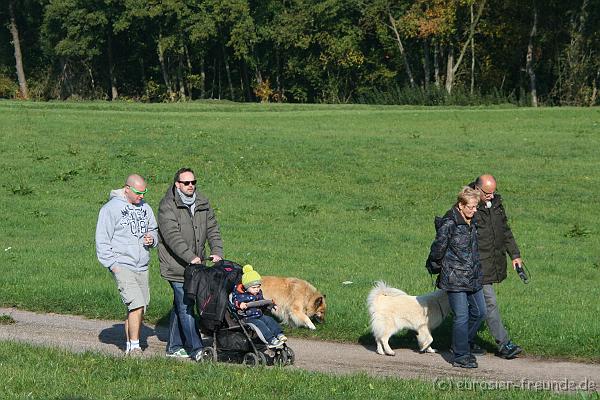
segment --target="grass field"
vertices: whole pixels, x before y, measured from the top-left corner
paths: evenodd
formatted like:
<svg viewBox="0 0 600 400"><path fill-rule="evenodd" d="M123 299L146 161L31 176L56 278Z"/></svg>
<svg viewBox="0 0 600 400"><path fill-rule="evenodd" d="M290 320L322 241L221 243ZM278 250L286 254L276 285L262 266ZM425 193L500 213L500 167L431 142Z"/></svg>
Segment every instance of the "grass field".
<svg viewBox="0 0 600 400"><path fill-rule="evenodd" d="M483 396L487 399L549 399L570 398L574 396L558 395L543 391L519 390L488 390L488 385L467 380L445 380L426 382L417 380L379 379L362 375L335 376L277 367L265 368L227 367L223 365L201 365L162 358L145 359L117 358L90 353L75 355L64 351L48 349L0 341L0 397L14 399L20 398L35 399L263 399L432 399L477 399ZM578 398L598 399L597 393L580 392Z"/></svg>
<svg viewBox="0 0 600 400"><path fill-rule="evenodd" d="M309 280L327 295L329 319L314 333L296 329L292 335L353 342L370 342L365 300L373 282L381 279L412 294L429 291L432 283L423 265L434 233L433 218L451 207L460 188L484 171L496 174L515 235L532 278L525 286L513 272L497 289L501 311L511 336L530 354L600 361L600 307L599 303L600 241L598 202L600 191L600 109L439 108L303 105L246 105L222 103L169 104L0 102L1 145L0 150L0 305L121 320L124 311L111 278L95 259L94 236L97 213L112 189L122 186L126 174L136 171L149 180L148 203L156 209L177 168L188 165L196 170L200 187L216 209L228 259L252 263L261 274L296 276ZM171 306L171 289L159 276L157 257L153 253L151 282L152 300L147 320L163 322ZM443 325L434 336L440 348L449 346L449 324ZM396 337L397 345L416 347L413 334ZM481 333L489 350L493 348L488 333Z"/></svg>

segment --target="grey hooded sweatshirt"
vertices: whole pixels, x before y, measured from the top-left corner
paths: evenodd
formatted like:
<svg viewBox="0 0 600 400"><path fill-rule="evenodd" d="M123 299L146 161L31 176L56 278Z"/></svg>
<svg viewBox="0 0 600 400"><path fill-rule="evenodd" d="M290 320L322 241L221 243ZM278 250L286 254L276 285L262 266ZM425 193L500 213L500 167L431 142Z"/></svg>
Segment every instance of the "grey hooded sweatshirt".
<svg viewBox="0 0 600 400"><path fill-rule="evenodd" d="M123 189L111 190L109 201L100 209L96 230L96 248L97 258L104 267L110 268L114 265L122 266L134 271L139 272L147 270L150 258L149 248L143 244L143 236L147 233L151 234L154 240L152 247L156 247L158 243L158 226L153 212L150 206L142 200L140 204L136 205L129 203L126 198Z"/></svg>

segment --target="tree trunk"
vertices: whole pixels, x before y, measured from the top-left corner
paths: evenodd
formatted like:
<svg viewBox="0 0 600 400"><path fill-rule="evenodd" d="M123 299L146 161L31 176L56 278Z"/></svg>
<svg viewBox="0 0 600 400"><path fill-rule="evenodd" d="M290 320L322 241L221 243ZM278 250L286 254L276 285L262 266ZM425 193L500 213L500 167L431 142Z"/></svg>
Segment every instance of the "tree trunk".
<svg viewBox="0 0 600 400"><path fill-rule="evenodd" d="M118 97L118 92L116 84L116 79L114 73L114 65L112 47L112 32L109 31L107 37L107 50L109 73L109 77L111 89L111 99L115 101Z"/></svg>
<svg viewBox="0 0 600 400"><path fill-rule="evenodd" d="M145 95L148 100L150 99L150 94L148 89L148 85L145 72L145 68L143 56L139 58L140 66L140 72Z"/></svg>
<svg viewBox="0 0 600 400"><path fill-rule="evenodd" d="M424 80L424 84L425 88L428 88L430 84L430 63L429 56L430 54L429 41L428 37L423 40L423 64Z"/></svg>
<svg viewBox="0 0 600 400"><path fill-rule="evenodd" d="M260 72L260 71L256 65L255 70L255 78L257 82L257 84L262 84L263 80L262 75Z"/></svg>
<svg viewBox="0 0 600 400"><path fill-rule="evenodd" d="M440 76L439 63L438 56L440 52L440 47L438 42L434 40L434 53L433 57L434 69L434 82L436 87L439 88L440 86Z"/></svg>
<svg viewBox="0 0 600 400"><path fill-rule="evenodd" d="M61 56L60 61L61 67L61 71L59 77L59 83L60 91L59 95L61 100L67 99L74 94L74 89L70 77L70 68L68 60Z"/></svg>
<svg viewBox="0 0 600 400"><path fill-rule="evenodd" d="M399 33L397 29L396 22L392 15L390 11L388 11L388 15L390 23L390 27L393 31L396 37L396 39L401 55L403 59L406 71L411 87L415 87L414 79L404 49Z"/></svg>
<svg viewBox="0 0 600 400"><path fill-rule="evenodd" d="M234 94L231 76L230 69L230 68L227 57L225 47L221 41L222 52L223 56L223 60L225 67L227 80L228 82L230 93L230 98L233 102L234 98Z"/></svg>
<svg viewBox="0 0 600 400"><path fill-rule="evenodd" d="M533 108L538 106L538 102L536 88L536 79L535 72L533 68L534 57L533 52L533 41L537 31L537 8L536 4L534 0L533 5L533 19L532 28L529 37L526 60L526 71L529 76L530 80L530 91L532 104Z"/></svg>
<svg viewBox="0 0 600 400"><path fill-rule="evenodd" d="M241 100L243 100L244 99L243 94L245 90L245 86L243 76L242 69L240 68L238 72L239 72L240 86Z"/></svg>
<svg viewBox="0 0 600 400"><path fill-rule="evenodd" d="M204 57L202 57L200 61L200 99L204 99L206 95L206 73L205 68Z"/></svg>
<svg viewBox="0 0 600 400"><path fill-rule="evenodd" d="M471 38L471 75L470 94L473 95L474 91L474 84L475 62L475 54L474 35L472 35ZM471 25L472 27L474 22L473 3L471 3L470 8L470 19Z"/></svg>
<svg viewBox="0 0 600 400"><path fill-rule="evenodd" d="M275 51L276 63L276 72L275 70L276 76L276 92L280 94L282 93L281 86L280 73L281 65L279 51L277 50Z"/></svg>
<svg viewBox="0 0 600 400"><path fill-rule="evenodd" d="M448 94L451 94L451 91L453 86L454 76L455 70L453 65L454 61L454 50L452 46L449 46L448 51L447 63L446 74L446 80L445 87Z"/></svg>
<svg viewBox="0 0 600 400"><path fill-rule="evenodd" d="M83 61L82 63L86 69L88 73L90 80L90 84L91 88L92 96L95 96L95 81L93 73L93 70L91 66L91 60L88 61L90 62ZM79 94L82 95L82 93Z"/></svg>
<svg viewBox="0 0 600 400"><path fill-rule="evenodd" d="M192 74L192 65L191 60L188 49L186 45L184 45L184 51L186 58L186 62L187 72L188 76ZM187 83L187 87L189 100L193 100L192 94L193 88L188 79L186 82Z"/></svg>
<svg viewBox="0 0 600 400"><path fill-rule="evenodd" d="M242 71L244 79L246 83L246 91L247 101L253 101L252 85L249 76L248 71L248 67L246 62L242 62Z"/></svg>
<svg viewBox="0 0 600 400"><path fill-rule="evenodd" d="M213 60L213 72L210 97L212 100L214 97L214 92L216 85L216 80L218 72L217 67L217 57L214 57Z"/></svg>
<svg viewBox="0 0 600 400"><path fill-rule="evenodd" d="M486 0L482 0L478 10L477 15L470 25L469 35L462 48L459 56L456 62L453 67L452 74L447 76L446 85L446 89L450 94L452 87L448 85L448 77L450 77L452 82L465 54L468 47L473 37L475 32L475 28L479 21L486 3Z"/></svg>
<svg viewBox="0 0 600 400"><path fill-rule="evenodd" d="M184 101L186 100L186 92L184 79L183 72L183 55L181 51L178 55L177 73L177 77L179 84L179 89L178 87L179 94L179 98Z"/></svg>
<svg viewBox="0 0 600 400"><path fill-rule="evenodd" d="M598 93L597 82L599 80L600 76L600 67L597 71L596 76L593 81L592 86L593 87L592 94L590 99L589 106L591 107L595 106L596 101Z"/></svg>
<svg viewBox="0 0 600 400"><path fill-rule="evenodd" d="M221 100L221 96L222 90L221 84L222 80L221 75L221 66L220 59L217 65L218 77L218 99Z"/></svg>
<svg viewBox="0 0 600 400"><path fill-rule="evenodd" d="M11 33L13 41L15 59L16 65L16 69L19 85L20 93L20 97L24 99L29 99L28 89L23 64L19 35L16 19L14 7L14 0L9 0L10 28Z"/></svg>
<svg viewBox="0 0 600 400"><path fill-rule="evenodd" d="M163 35L159 33L158 48L157 47L159 60L164 81L166 86L169 99L172 100L174 96L172 90L167 67L165 62L164 55L164 50L162 46L161 40Z"/></svg>

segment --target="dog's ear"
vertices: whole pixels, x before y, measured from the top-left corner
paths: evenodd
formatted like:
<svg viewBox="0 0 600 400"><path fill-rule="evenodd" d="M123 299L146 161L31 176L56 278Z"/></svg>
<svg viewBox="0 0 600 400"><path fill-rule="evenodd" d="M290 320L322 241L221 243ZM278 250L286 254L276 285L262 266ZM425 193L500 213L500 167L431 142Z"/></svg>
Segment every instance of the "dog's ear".
<svg viewBox="0 0 600 400"><path fill-rule="evenodd" d="M315 304L314 302L315 309L317 309L321 306L323 302L324 296L321 296L316 299L315 300Z"/></svg>

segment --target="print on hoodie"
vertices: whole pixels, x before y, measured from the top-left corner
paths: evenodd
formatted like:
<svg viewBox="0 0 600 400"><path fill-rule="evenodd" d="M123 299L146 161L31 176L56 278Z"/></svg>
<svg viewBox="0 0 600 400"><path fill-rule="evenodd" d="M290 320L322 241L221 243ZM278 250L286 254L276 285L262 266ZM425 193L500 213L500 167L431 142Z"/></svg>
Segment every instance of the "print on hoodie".
<svg viewBox="0 0 600 400"><path fill-rule="evenodd" d="M146 222L148 213L146 209L130 204L129 203L126 207L121 210L122 219L119 222L121 226L125 227L129 226L132 234L138 237L143 237L144 234L148 232L148 227Z"/></svg>

